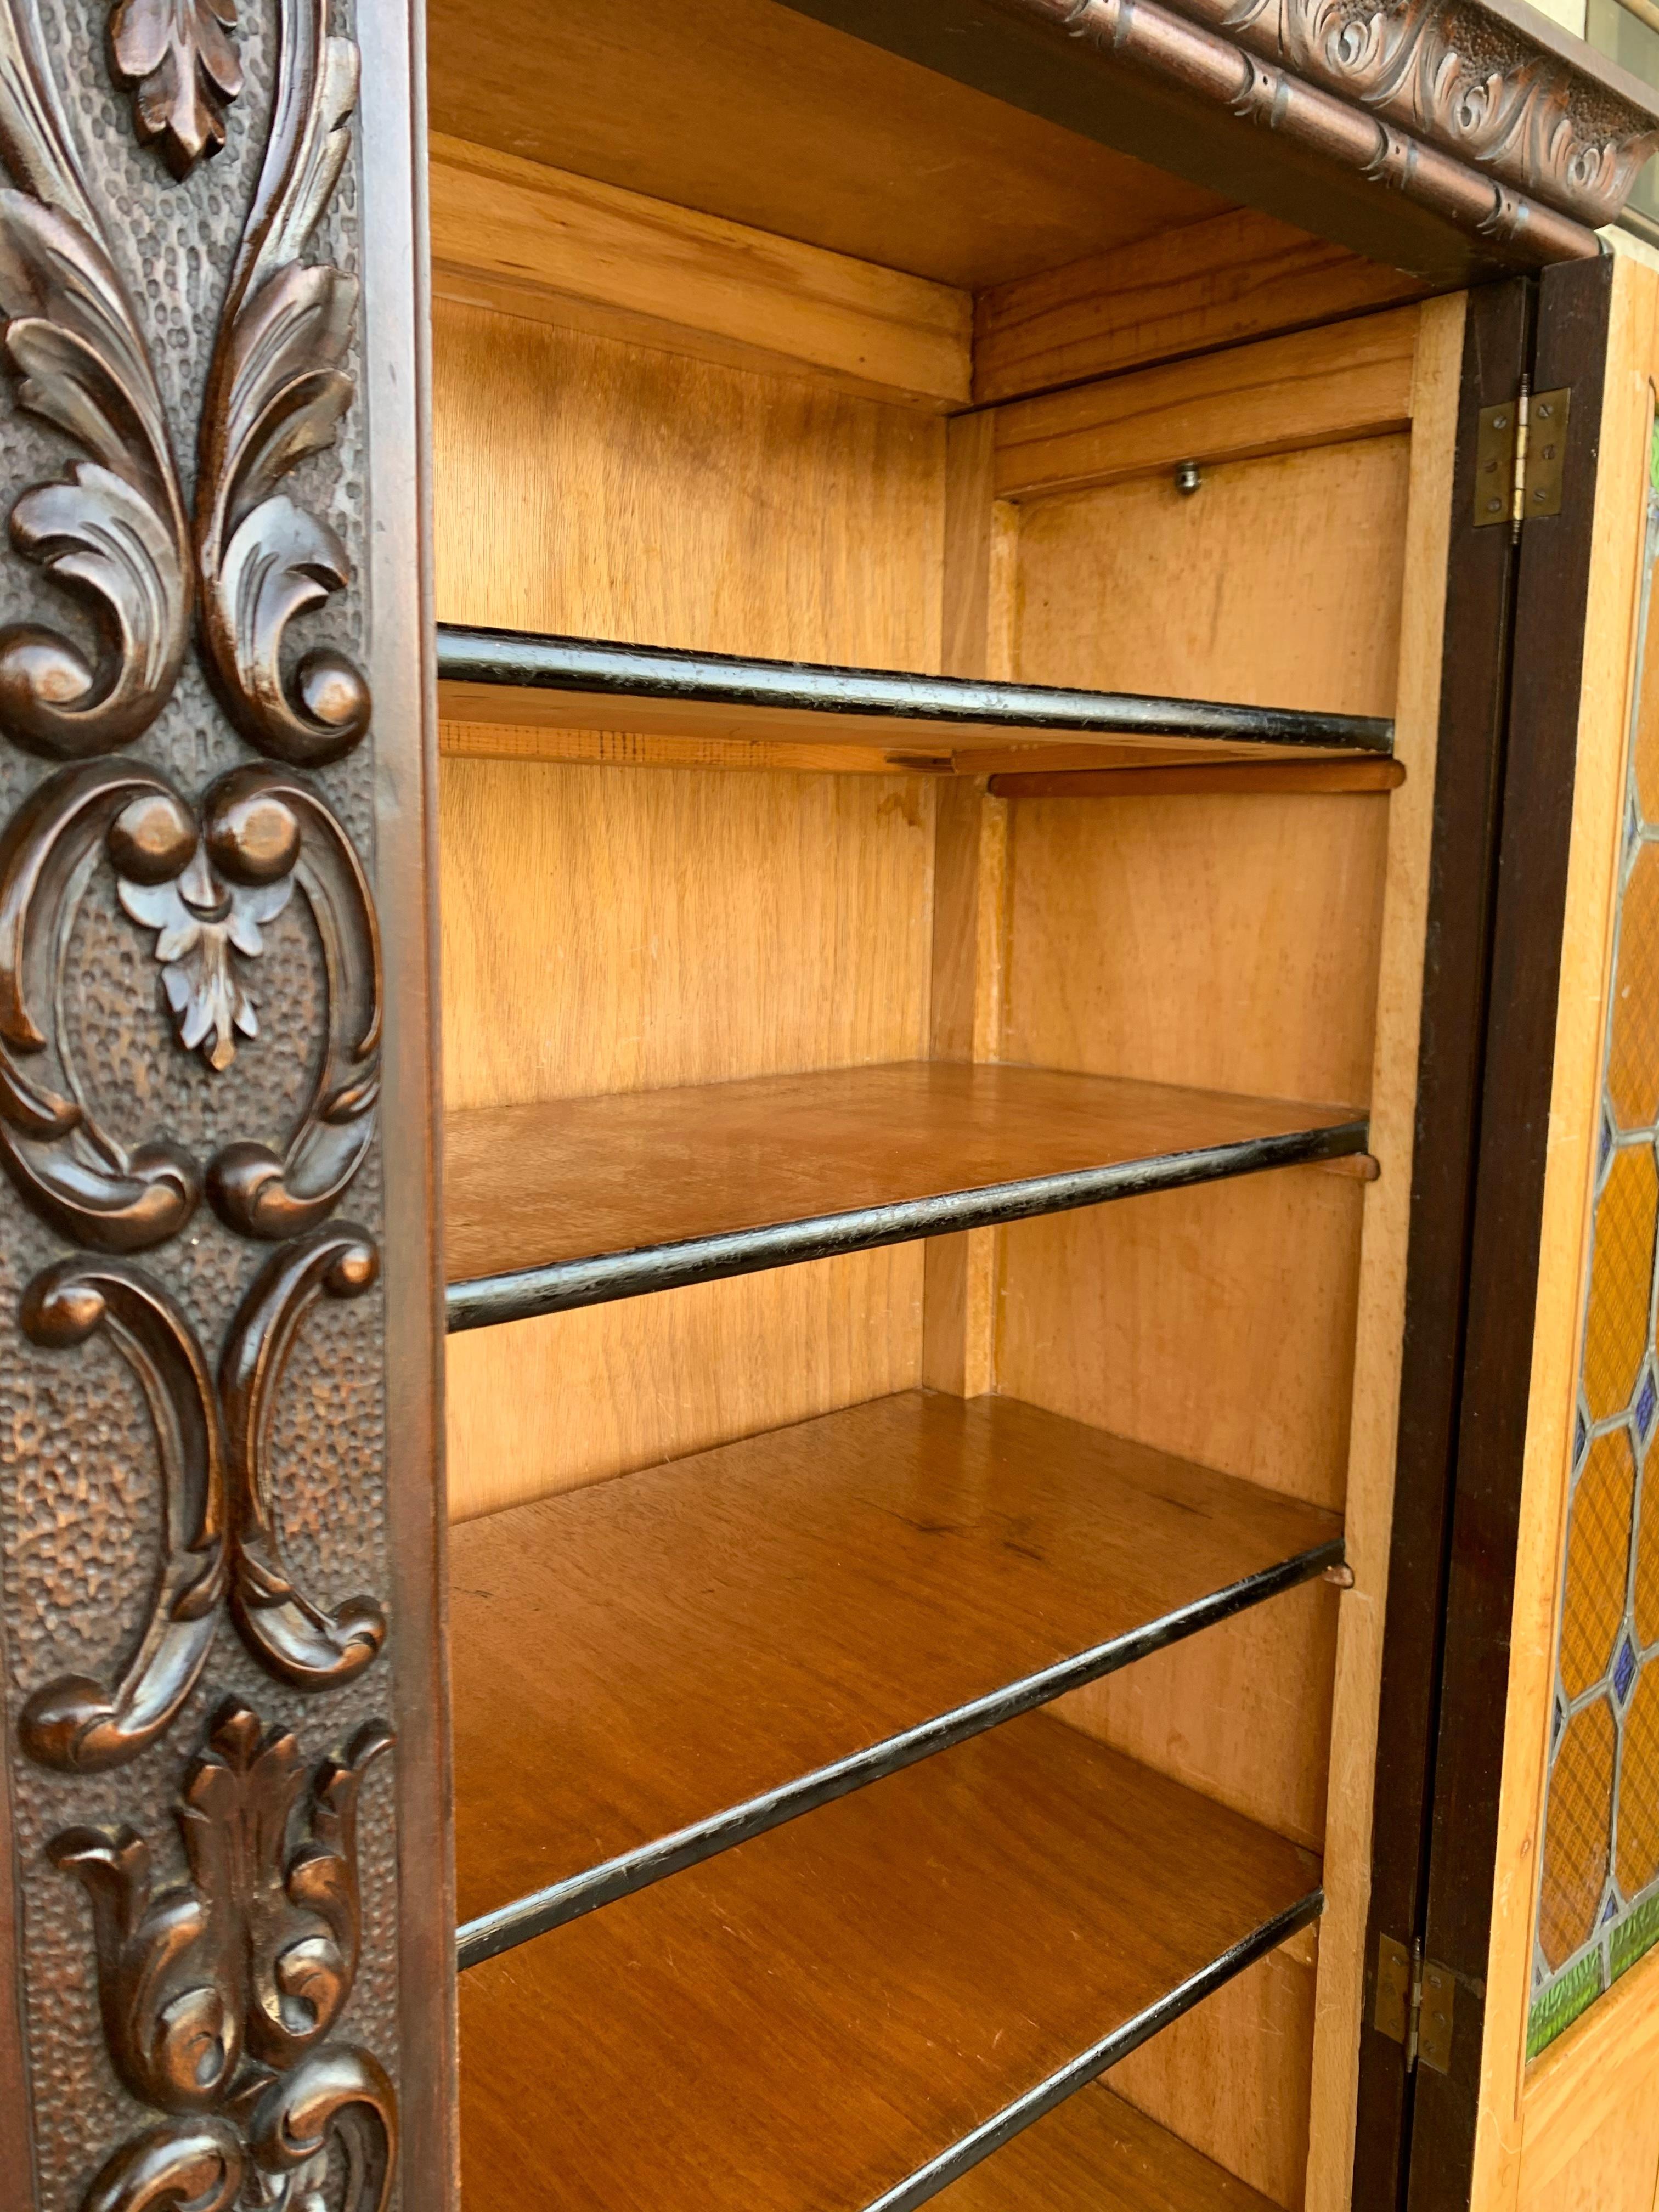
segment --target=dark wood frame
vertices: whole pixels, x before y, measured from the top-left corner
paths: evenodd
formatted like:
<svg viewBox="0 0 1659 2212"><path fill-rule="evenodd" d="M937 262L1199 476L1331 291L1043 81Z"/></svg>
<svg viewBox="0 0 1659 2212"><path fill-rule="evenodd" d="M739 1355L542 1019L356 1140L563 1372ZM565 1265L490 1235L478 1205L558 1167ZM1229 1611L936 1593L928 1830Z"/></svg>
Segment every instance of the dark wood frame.
<svg viewBox="0 0 1659 2212"><path fill-rule="evenodd" d="M1452 2212L1468 2204L1472 2187L1534 1316L1540 1226L1612 263L1603 259L1474 295L1470 302L1457 453L1394 1528L1380 1722L1354 2195L1355 2212ZM1480 409L1510 397L1526 368L1534 389L1571 387L1567 496L1560 516L1510 532L1474 528L1474 442ZM1450 1970L1456 1985L1451 2070L1407 2069L1405 2049L1374 2026L1378 1939L1386 1936Z"/></svg>

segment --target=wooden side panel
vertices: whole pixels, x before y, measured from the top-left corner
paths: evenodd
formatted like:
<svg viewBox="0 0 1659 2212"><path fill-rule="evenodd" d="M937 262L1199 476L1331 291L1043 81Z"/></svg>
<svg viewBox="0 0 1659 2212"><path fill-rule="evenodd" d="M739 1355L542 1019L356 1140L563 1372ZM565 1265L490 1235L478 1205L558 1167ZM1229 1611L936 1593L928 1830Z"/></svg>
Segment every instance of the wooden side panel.
<svg viewBox="0 0 1659 2212"><path fill-rule="evenodd" d="M1109 486L1021 505L1017 667L1024 679L1213 697L1324 711L1387 715L1392 709L1398 655L1401 558L1409 479L1409 441L1398 434L1206 467L1200 490L1184 497L1167 467Z"/></svg>
<svg viewBox="0 0 1659 2212"><path fill-rule="evenodd" d="M1417 1176L1414 1153L1436 801L1440 787L1441 690L1466 300L1461 295L1425 307L1414 373L1411 479L1404 542L1399 672L1395 706L1396 758L1406 780L1390 800L1380 932L1373 1070L1370 1083L1370 1143L1379 1176L1364 1202L1345 1516L1348 1563L1355 1582L1340 1609L1325 1826L1326 1915L1322 1918L1308 2183L1310 2212L1344 2212L1352 2199L1359 2035L1365 1983L1364 1948L1372 1873L1372 1812L1400 1418L1407 1253Z"/></svg>
<svg viewBox="0 0 1659 2212"><path fill-rule="evenodd" d="M1007 1059L1237 1091L1364 1106L1370 1093L1377 952L1390 800L1378 794L1295 795L1014 801L1011 944L1003 1054Z"/></svg>
<svg viewBox="0 0 1659 2212"><path fill-rule="evenodd" d="M996 490L1002 498L1035 499L1173 467L1183 459L1206 462L1301 451L1405 428L1410 420L1419 309L1403 309L1297 336L1275 339L1007 405L997 411Z"/></svg>
<svg viewBox="0 0 1659 2212"><path fill-rule="evenodd" d="M981 406L1340 319L1420 296L1423 281L1347 251L1247 207L981 291L975 302L974 398Z"/></svg>
<svg viewBox="0 0 1659 2212"><path fill-rule="evenodd" d="M939 668L945 426L936 419L791 377L759 374L453 305L439 310L434 328L434 459L437 513L436 601L439 619L757 655L927 671Z"/></svg>
<svg viewBox="0 0 1659 2212"><path fill-rule="evenodd" d="M1304 1587L1267 1607L1159 1653L1075 1693L1060 1710L1077 1724L1316 1850L1322 1847L1326 1824L1326 1763L1307 1754L1310 1743L1328 1738L1339 1605L1337 1590L1322 1583ZM1185 1726L1172 1734L1170 1714L1185 1715Z"/></svg>
<svg viewBox="0 0 1659 2212"><path fill-rule="evenodd" d="M1302 2164L1309 2115L1305 2069L1285 2069L1281 2054L1306 2049L1312 2036L1315 1974L1287 1946L1266 1958L1158 2036L1106 2076L1113 2091L1243 2179L1287 2212L1298 2212L1303 2202Z"/></svg>
<svg viewBox="0 0 1659 2212"><path fill-rule="evenodd" d="M1421 314L1416 310L1132 376L999 414L999 489L1018 500L1017 580L1012 623L1017 673L1038 681L1102 683L1375 714L1392 713L1401 678L1406 550L1414 496L1441 509L1444 486L1414 484L1411 422ZM1292 792L1088 799L1014 798L1004 1057L1365 1104L1372 1092L1385 908L1403 864L1394 841L1397 793ZM1339 1509L1346 1502L1367 1187L1313 1170L1016 1226L1002 1233L998 1387ZM1340 1603L1321 1587L1068 1700L1066 1717L1202 1790L1315 1844L1324 1839ZM1294 1984L1243 1984L1223 2050L1185 2066L1155 2045L1139 2061L1159 2081L1155 2115L1287 2207L1304 2203L1315 2043L1313 1972L1275 1964ZM1170 475L1187 437L1203 482L1184 496Z"/></svg>
<svg viewBox="0 0 1659 2212"><path fill-rule="evenodd" d="M1297 1170L1191 1192L1176 1192L1015 1225L1003 1232L1000 1384L1004 1390L1294 1495L1340 1509L1343 1501L1363 1184L1315 1170ZM1241 1773L1255 1760L1251 1746L1233 1745ZM1186 1723L1172 1711L1172 1732Z"/></svg>

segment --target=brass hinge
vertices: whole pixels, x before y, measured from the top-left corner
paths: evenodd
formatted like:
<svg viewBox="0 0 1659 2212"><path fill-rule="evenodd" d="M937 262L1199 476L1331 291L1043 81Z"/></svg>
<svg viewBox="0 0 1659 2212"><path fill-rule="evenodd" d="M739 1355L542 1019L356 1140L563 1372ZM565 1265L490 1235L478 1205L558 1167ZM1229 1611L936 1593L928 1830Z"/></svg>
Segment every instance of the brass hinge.
<svg viewBox="0 0 1659 2212"><path fill-rule="evenodd" d="M1443 2075L1450 2071L1455 1982L1450 1970L1423 1957L1420 1942L1414 1942L1411 1949L1385 1934L1378 1937L1376 1989L1374 2023L1377 2030L1404 2046L1407 2072L1419 2064Z"/></svg>
<svg viewBox="0 0 1659 2212"><path fill-rule="evenodd" d="M1517 537L1524 522L1559 514L1563 500L1566 428L1570 407L1570 387L1533 394L1523 380L1516 398L1481 410L1477 439L1474 527L1487 527L1508 522Z"/></svg>

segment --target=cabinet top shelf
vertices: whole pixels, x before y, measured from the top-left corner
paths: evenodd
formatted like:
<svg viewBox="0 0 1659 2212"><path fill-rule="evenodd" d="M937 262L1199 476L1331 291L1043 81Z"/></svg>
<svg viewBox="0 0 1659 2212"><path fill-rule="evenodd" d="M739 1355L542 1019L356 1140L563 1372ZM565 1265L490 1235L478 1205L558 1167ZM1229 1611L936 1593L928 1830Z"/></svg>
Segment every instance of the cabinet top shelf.
<svg viewBox="0 0 1659 2212"><path fill-rule="evenodd" d="M728 656L568 637L440 624L436 647L442 711L450 719L705 732L716 722L722 735L892 740L895 725L934 738L1100 737L1166 745L1172 740L1249 747L1252 752L1392 754L1393 723L1380 718Z"/></svg>

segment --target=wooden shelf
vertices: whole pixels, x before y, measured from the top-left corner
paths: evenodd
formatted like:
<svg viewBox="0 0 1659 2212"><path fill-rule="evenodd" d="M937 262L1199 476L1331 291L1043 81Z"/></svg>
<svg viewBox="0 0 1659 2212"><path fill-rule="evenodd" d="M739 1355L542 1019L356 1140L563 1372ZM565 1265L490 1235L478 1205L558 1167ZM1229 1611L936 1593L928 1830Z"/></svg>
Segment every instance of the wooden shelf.
<svg viewBox="0 0 1659 2212"><path fill-rule="evenodd" d="M1163 747L1172 739L1285 752L1391 754L1394 725L1385 719L700 653L575 638L441 625L437 632L441 714L445 719L725 739L892 744L900 733L908 742L942 744L1039 736L1074 739L1094 735Z"/></svg>
<svg viewBox="0 0 1659 2212"><path fill-rule="evenodd" d="M462 1112L446 1117L446 1257L450 1329L466 1329L799 1261L1278 1167L1363 1153L1368 1126L1353 1110L1024 1067L909 1063Z"/></svg>
<svg viewBox="0 0 1659 2212"><path fill-rule="evenodd" d="M1336 1516L1010 1399L961 1400L915 1390L459 1526L452 1535L452 1654L458 1869L463 1964L470 1964L1314 1577L1342 1558ZM512 1764L500 1759L499 1716L504 1704L518 1716Z"/></svg>
<svg viewBox="0 0 1659 2212"><path fill-rule="evenodd" d="M564 2212L634 2212L641 2205L699 2204L718 2212L820 2212L826 2205L897 2212L921 2202L1316 1916L1323 1903L1312 1855L1041 1713L1009 1723L478 1966L460 1978L464 2197L470 2212L518 2212L554 2187ZM516 1709L500 1700L500 1757L516 1759Z"/></svg>
<svg viewBox="0 0 1659 2212"><path fill-rule="evenodd" d="M936 2200L939 2212L1277 2212L1271 2201L1164 2129L1098 2081L1084 2089L944 2191Z"/></svg>

